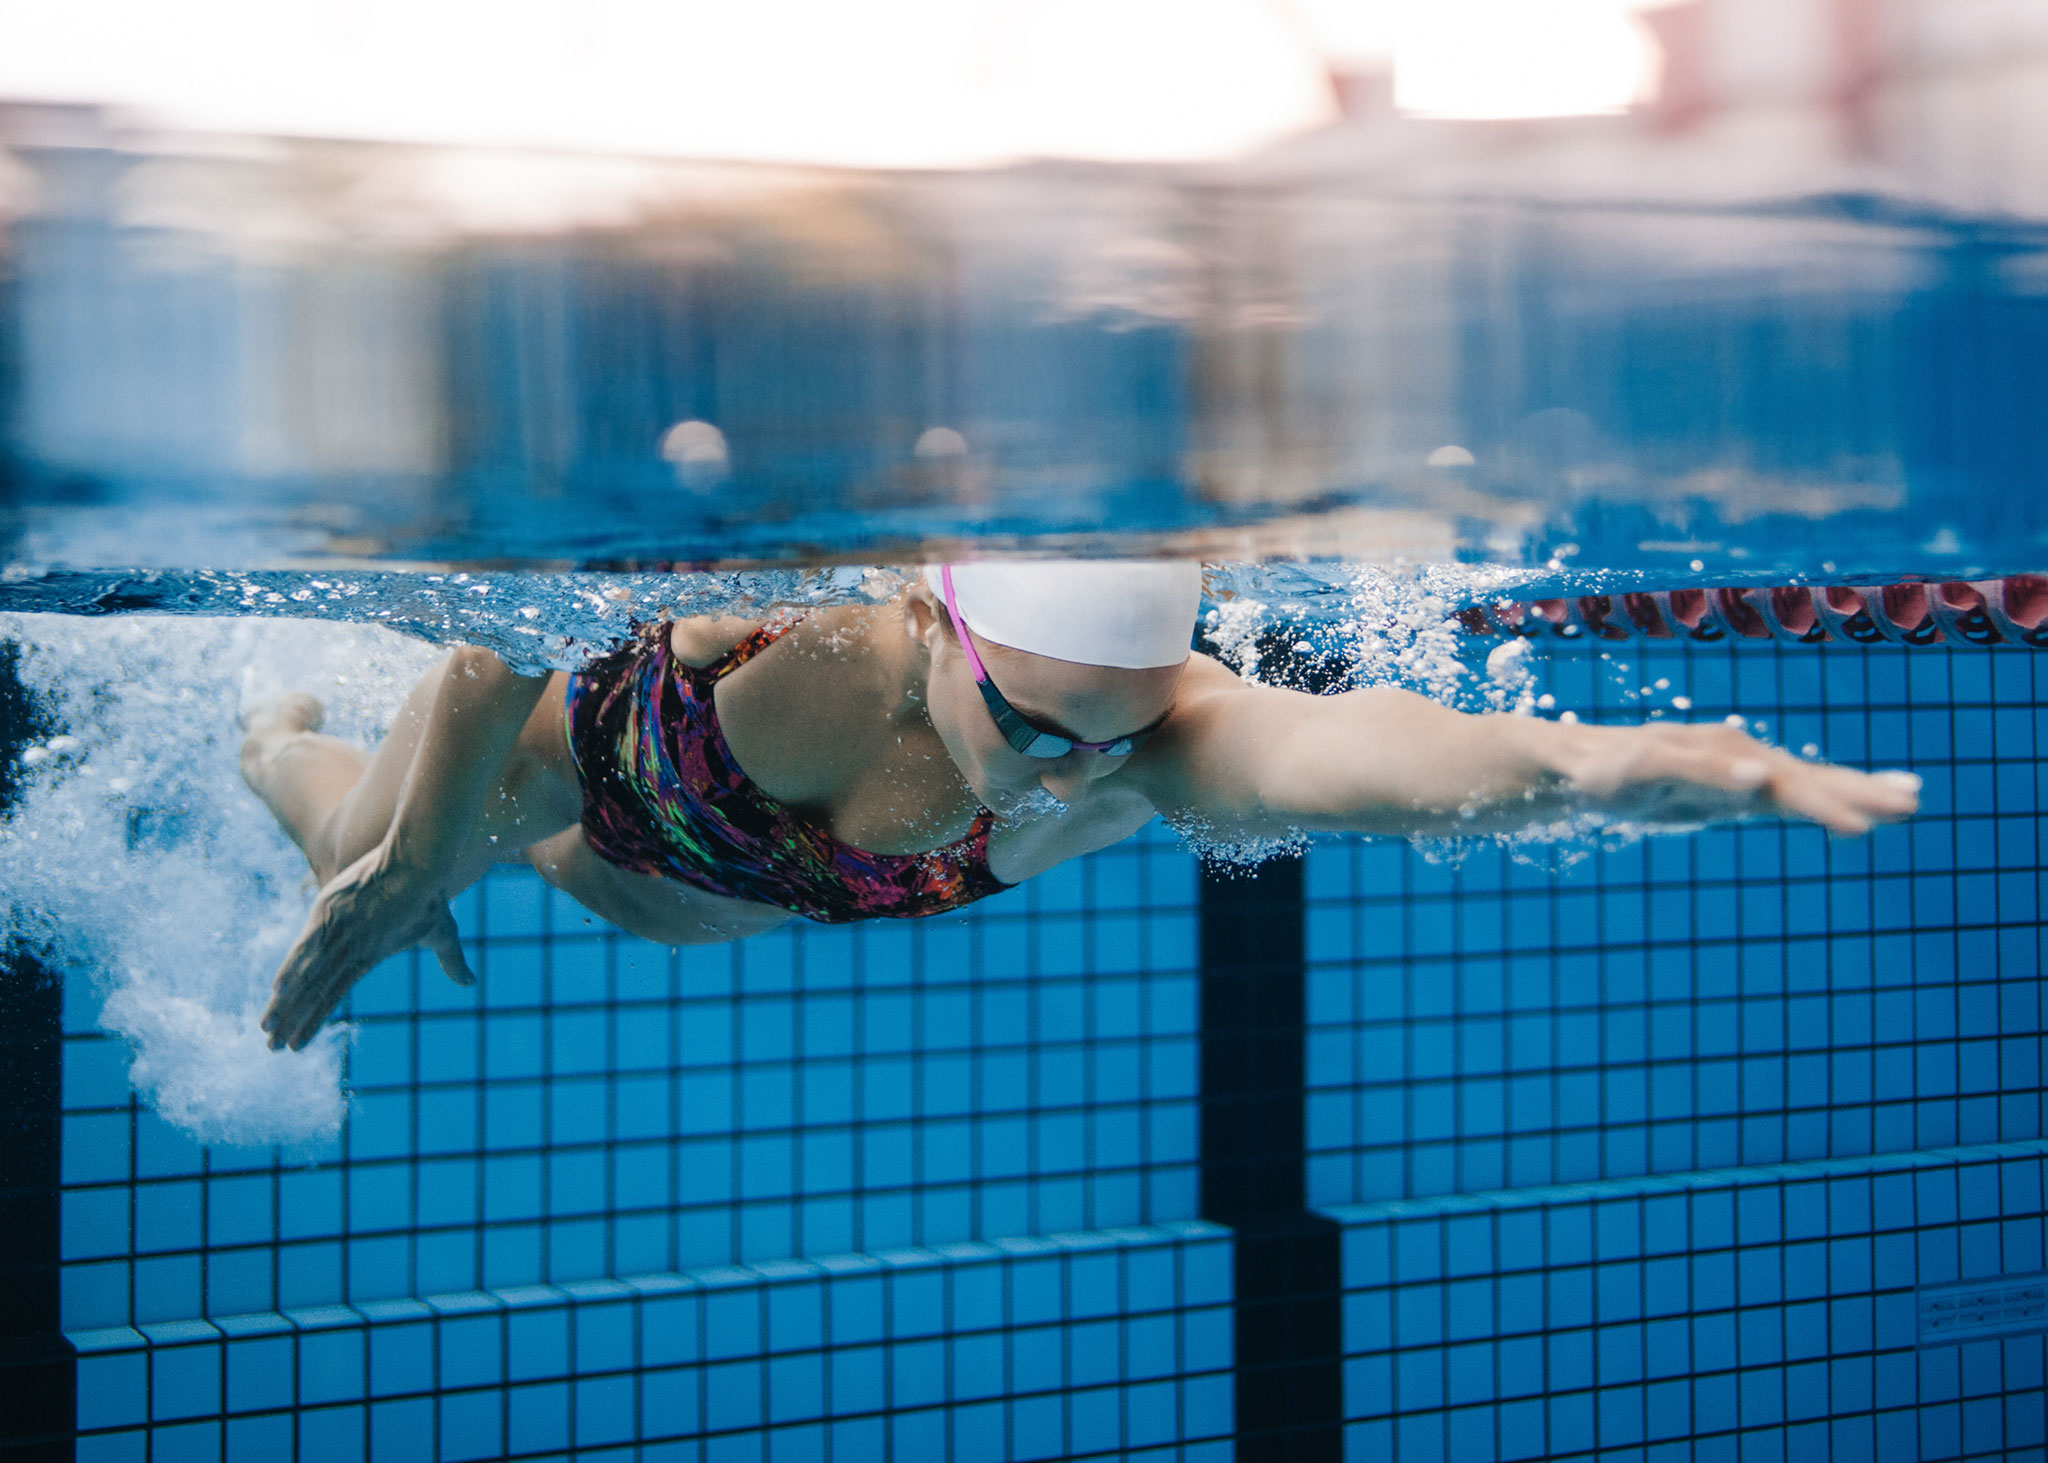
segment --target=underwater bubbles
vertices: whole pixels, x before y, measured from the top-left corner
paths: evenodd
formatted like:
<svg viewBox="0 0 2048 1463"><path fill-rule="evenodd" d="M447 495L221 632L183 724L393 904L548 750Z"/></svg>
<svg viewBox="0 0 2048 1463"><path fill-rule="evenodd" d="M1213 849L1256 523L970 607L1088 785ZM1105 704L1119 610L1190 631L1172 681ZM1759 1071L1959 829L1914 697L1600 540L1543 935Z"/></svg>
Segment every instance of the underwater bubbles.
<svg viewBox="0 0 2048 1463"><path fill-rule="evenodd" d="M290 621L0 616L0 637L21 642L20 678L50 724L63 730L19 759L22 784L15 808L0 826L0 910L10 940L31 948L66 981L90 986L104 1028L130 1044L134 1086L160 1114L202 1143L305 1145L335 1133L344 1117L345 1028L331 1027L301 1053L271 1052L258 1024L276 967L305 920L312 894L304 860L240 780L238 712L245 692L306 689L327 703L327 730L368 746L440 650L378 628Z"/></svg>

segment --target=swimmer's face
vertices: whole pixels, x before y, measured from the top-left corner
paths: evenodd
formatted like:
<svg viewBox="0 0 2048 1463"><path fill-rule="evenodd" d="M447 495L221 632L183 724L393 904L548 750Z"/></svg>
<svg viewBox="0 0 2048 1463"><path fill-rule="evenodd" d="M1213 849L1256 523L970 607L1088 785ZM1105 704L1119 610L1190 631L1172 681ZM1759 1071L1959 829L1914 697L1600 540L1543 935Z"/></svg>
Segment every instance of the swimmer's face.
<svg viewBox="0 0 2048 1463"><path fill-rule="evenodd" d="M1015 750L996 725L976 685L972 669L941 609L928 634L931 658L927 695L932 723L976 796L1001 813L1042 792L1065 804L1073 801L1093 782L1116 773L1131 758L1077 749L1055 759L1033 758ZM989 676L1012 707L1038 729L1081 741L1108 742L1154 726L1170 711L1182 666L1135 670L1083 665L1014 650L977 637L973 643Z"/></svg>

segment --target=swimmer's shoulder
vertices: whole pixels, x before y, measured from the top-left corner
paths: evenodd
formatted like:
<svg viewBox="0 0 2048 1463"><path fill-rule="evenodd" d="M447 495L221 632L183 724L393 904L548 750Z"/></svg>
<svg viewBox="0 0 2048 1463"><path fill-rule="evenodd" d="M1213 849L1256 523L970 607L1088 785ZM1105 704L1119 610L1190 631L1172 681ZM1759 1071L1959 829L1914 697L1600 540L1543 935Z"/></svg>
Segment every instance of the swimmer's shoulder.
<svg viewBox="0 0 2048 1463"><path fill-rule="evenodd" d="M1132 760L1133 782L1154 792L1168 792L1206 755L1212 734L1244 705L1248 696L1269 690L1244 680L1236 671L1205 652L1191 655L1175 695L1174 705L1164 723Z"/></svg>
<svg viewBox="0 0 2048 1463"><path fill-rule="evenodd" d="M715 664L736 646L767 623L763 619L740 616L714 616L679 618L669 622L669 642L672 653L687 664L701 669Z"/></svg>
<svg viewBox="0 0 2048 1463"><path fill-rule="evenodd" d="M1219 697L1233 698L1253 687L1234 671L1214 657L1202 652L1191 654L1176 694L1174 709L1167 725L1186 725L1214 707Z"/></svg>

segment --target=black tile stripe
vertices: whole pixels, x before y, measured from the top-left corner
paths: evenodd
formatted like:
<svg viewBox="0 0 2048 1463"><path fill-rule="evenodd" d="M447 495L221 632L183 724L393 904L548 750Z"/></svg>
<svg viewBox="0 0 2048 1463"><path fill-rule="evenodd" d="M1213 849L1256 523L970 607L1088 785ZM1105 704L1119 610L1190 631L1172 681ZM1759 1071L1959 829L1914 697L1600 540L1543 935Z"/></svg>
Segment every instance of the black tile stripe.
<svg viewBox="0 0 2048 1463"><path fill-rule="evenodd" d="M1234 1228L1234 1323L1238 1456L1242 1463L1320 1463L1342 1457L1342 1294L1339 1226L1305 1208L1305 912L1302 862L1283 858L1249 873L1205 868L1200 885L1199 930L1201 974L1200 1131L1202 1217Z"/></svg>
<svg viewBox="0 0 2048 1463"><path fill-rule="evenodd" d="M7 934L0 934L0 1052L0 1456L12 1463L71 1458L75 1417L76 1355L61 1330L59 1298L62 1083L62 986L29 952L12 948ZM11 806L18 753L42 731L17 673L19 646L0 642L0 816Z"/></svg>

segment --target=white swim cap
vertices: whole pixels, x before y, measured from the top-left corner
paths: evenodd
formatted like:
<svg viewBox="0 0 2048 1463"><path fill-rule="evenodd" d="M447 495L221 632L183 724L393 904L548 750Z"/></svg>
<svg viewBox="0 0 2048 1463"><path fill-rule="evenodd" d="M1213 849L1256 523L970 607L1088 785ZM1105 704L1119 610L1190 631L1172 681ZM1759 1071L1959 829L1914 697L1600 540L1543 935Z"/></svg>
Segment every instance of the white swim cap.
<svg viewBox="0 0 2048 1463"><path fill-rule="evenodd" d="M951 564L952 586L961 615L976 634L990 642L1025 652L1082 664L1137 669L1180 665L1188 657L1201 594L1201 566L1189 561L1067 560L1003 560ZM943 601L942 567L936 564L926 568L926 580Z"/></svg>

